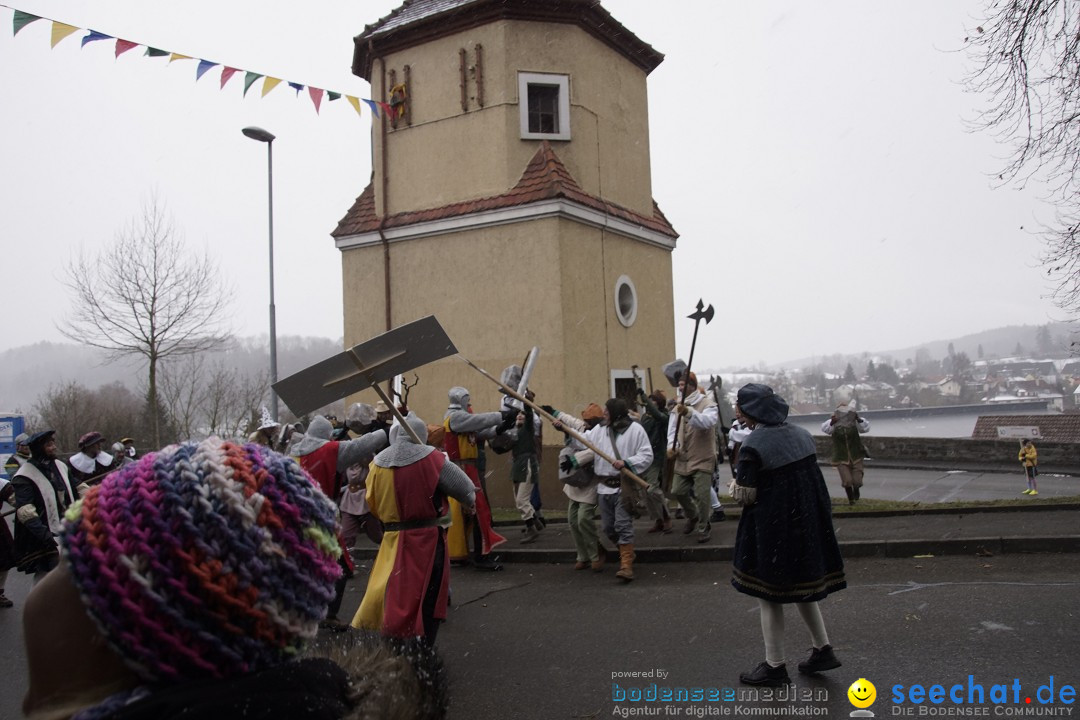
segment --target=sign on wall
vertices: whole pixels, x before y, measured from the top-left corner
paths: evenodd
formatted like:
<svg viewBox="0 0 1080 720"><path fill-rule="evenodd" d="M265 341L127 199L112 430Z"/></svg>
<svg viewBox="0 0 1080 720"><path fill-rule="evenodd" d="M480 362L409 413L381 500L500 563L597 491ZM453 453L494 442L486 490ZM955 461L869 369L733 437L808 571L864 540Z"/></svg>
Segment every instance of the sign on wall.
<svg viewBox="0 0 1080 720"><path fill-rule="evenodd" d="M1036 426L997 426L997 433L999 438L1041 438L1040 428Z"/></svg>

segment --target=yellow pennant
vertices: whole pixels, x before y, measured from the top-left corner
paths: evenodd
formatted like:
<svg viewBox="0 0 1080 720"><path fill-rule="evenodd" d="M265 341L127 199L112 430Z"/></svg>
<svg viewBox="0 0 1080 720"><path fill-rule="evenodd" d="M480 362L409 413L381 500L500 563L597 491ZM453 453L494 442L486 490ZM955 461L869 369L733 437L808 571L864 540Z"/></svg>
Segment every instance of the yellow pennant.
<svg viewBox="0 0 1080 720"><path fill-rule="evenodd" d="M189 56L173 52L170 54L169 63L174 62L172 61L178 60L193 59Z"/></svg>
<svg viewBox="0 0 1080 720"><path fill-rule="evenodd" d="M63 39L77 31L79 28L55 21L53 21L51 36L51 46L54 48Z"/></svg>
<svg viewBox="0 0 1080 720"><path fill-rule="evenodd" d="M345 95L348 102L353 106L357 113L363 115L360 107L360 102L358 98L350 95Z"/></svg>
<svg viewBox="0 0 1080 720"><path fill-rule="evenodd" d="M261 96L264 97L279 84L282 80L278 78L274 78L269 76L265 76Z"/></svg>

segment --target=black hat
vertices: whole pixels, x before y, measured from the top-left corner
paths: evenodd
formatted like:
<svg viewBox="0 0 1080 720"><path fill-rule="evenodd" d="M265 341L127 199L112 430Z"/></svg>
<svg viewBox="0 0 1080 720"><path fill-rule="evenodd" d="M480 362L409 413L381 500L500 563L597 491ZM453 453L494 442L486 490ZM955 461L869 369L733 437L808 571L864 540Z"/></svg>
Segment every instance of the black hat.
<svg viewBox="0 0 1080 720"><path fill-rule="evenodd" d="M737 396L737 405L745 415L758 422L768 425L775 425L783 423L788 416L789 406L781 397L775 394L772 388L764 384L750 383L739 389Z"/></svg>
<svg viewBox="0 0 1080 720"><path fill-rule="evenodd" d="M55 435L55 430L49 429L32 434L26 444L31 448L32 452L40 448L51 438Z"/></svg>

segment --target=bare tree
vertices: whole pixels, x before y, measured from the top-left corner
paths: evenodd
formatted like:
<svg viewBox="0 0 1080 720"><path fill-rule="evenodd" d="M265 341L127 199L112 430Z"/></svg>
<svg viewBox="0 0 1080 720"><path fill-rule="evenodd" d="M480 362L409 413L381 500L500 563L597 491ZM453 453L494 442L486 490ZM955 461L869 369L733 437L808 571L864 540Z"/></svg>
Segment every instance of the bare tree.
<svg viewBox="0 0 1080 720"><path fill-rule="evenodd" d="M1032 178L1048 184L1048 199L1057 209L1057 218L1041 227L1046 245L1041 259L1055 288L1053 296L1056 305L1073 315L1080 314L1080 120L1080 5L1069 0L987 0L985 19L972 31L965 43L975 66L967 80L967 88L988 98L975 121L975 128L991 131L1013 150L998 179L1023 184Z"/></svg>
<svg viewBox="0 0 1080 720"><path fill-rule="evenodd" d="M64 452L74 453L77 449L77 441L82 434L93 430L100 432L111 442L125 436L134 437L140 446L146 447L150 440L137 424L141 406L141 399L123 384L117 382L101 386L96 390L91 390L74 381L51 386L36 400L33 411L36 416L33 426L38 429L50 428L57 432L57 441Z"/></svg>
<svg viewBox="0 0 1080 720"><path fill-rule="evenodd" d="M61 327L71 338L106 351L113 357L133 355L145 358L148 368L148 401L155 445L161 446L157 373L161 360L199 353L214 348L224 341L223 323L231 292L220 279L216 264L208 255L197 256L189 253L180 235L156 198L151 198L144 206L141 215L117 235L111 246L92 256L82 254L66 266L66 284L73 293L73 310Z"/></svg>
<svg viewBox="0 0 1080 720"><path fill-rule="evenodd" d="M49 429L55 430L57 434L56 440L62 452L75 452L77 441L81 433L86 432L94 418L92 392L74 380L57 385L52 385L38 399L32 411L40 418L40 430Z"/></svg>
<svg viewBox="0 0 1080 720"><path fill-rule="evenodd" d="M219 361L205 374L205 400L203 408L203 423L208 433L228 438L243 438L253 412L258 416L258 408L265 402L270 379L268 368L249 376Z"/></svg>
<svg viewBox="0 0 1080 720"><path fill-rule="evenodd" d="M164 362L160 370L159 396L172 424L181 440L190 440L200 433L200 426L204 413L204 406L207 400L206 380L206 355L201 353L172 359Z"/></svg>

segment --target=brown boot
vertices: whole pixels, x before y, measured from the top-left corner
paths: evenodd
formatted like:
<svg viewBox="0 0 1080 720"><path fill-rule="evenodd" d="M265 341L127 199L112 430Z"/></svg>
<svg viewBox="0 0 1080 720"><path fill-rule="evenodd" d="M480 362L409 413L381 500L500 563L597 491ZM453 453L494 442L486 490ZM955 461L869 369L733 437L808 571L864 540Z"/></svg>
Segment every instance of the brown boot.
<svg viewBox="0 0 1080 720"><path fill-rule="evenodd" d="M646 532L651 534L654 533L662 532L664 528L664 524L663 520L657 519L654 523L654 525Z"/></svg>
<svg viewBox="0 0 1080 720"><path fill-rule="evenodd" d="M845 486L844 489L846 493L849 505L853 505L855 502L855 500L853 488Z"/></svg>
<svg viewBox="0 0 1080 720"><path fill-rule="evenodd" d="M585 561L577 561L573 568L575 571L582 570L586 569L589 565L589 563Z"/></svg>
<svg viewBox="0 0 1080 720"><path fill-rule="evenodd" d="M606 558L606 549L598 542L597 546L598 550L597 560L593 561L591 564L592 571L597 573L601 572Z"/></svg>
<svg viewBox="0 0 1080 720"><path fill-rule="evenodd" d="M620 555L620 565L619 569L616 573L616 577L625 582L631 582L634 578L632 564L636 556L634 552L634 548L632 544L622 544L618 546Z"/></svg>

